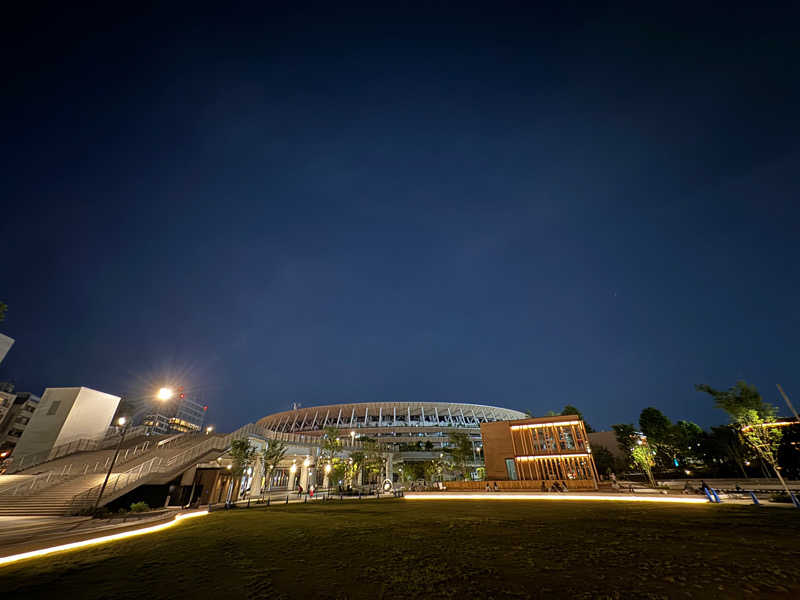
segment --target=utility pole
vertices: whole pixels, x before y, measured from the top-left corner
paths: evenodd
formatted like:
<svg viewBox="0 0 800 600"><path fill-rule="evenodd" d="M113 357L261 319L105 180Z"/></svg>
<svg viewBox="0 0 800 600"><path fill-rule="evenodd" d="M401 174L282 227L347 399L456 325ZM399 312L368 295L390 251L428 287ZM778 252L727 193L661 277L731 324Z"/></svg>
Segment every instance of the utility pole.
<svg viewBox="0 0 800 600"><path fill-rule="evenodd" d="M797 411L792 404L789 398L782 388L780 384L776 384L778 390L781 395L789 408L794 415L795 419L800 422L800 416Z"/></svg>

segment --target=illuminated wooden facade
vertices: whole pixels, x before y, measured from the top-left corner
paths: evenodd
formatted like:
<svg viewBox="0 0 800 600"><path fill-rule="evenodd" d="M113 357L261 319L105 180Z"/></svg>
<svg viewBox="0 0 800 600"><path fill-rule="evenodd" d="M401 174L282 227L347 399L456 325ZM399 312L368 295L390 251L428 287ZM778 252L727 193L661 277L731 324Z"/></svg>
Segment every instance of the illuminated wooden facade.
<svg viewBox="0 0 800 600"><path fill-rule="evenodd" d="M577 416L557 416L553 417L535 418L481 424L487 480L518 481L520 487L527 487L535 489L548 488L553 482L558 481L569 489L595 489L597 485L597 473L584 424Z"/></svg>

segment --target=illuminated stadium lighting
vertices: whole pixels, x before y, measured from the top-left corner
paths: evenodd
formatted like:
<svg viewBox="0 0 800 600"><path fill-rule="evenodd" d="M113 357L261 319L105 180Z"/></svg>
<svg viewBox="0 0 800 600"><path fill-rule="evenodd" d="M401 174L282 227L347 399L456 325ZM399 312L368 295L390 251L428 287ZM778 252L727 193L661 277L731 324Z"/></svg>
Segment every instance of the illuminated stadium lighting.
<svg viewBox="0 0 800 600"><path fill-rule="evenodd" d="M31 551L4 557L0 557L0 566L11 564L23 560L48 555L59 552L87 547L161 531L176 525L180 521L184 519L208 515L208 510L177 515L172 521L144 528L89 539Z"/></svg>
<svg viewBox="0 0 800 600"><path fill-rule="evenodd" d="M639 502L664 503L709 504L708 498L684 498L655 496L651 497L645 496L638 496L586 495L555 493L551 494L522 494L518 493L504 494L499 492L488 494L470 494L444 493L405 494L404 498L412 500L446 500L450 499L459 500L554 500L587 501Z"/></svg>

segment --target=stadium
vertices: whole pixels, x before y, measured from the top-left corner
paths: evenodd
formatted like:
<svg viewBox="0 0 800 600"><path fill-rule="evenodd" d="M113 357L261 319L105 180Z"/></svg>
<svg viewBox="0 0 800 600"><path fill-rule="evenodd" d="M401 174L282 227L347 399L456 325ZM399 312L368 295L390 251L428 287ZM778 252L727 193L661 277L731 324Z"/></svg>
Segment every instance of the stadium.
<svg viewBox="0 0 800 600"><path fill-rule="evenodd" d="M357 440L366 437L382 442L389 451L400 453L398 460L405 461L426 460L448 446L450 432L460 430L468 432L478 452L481 444L480 423L511 420L525 418L524 412L492 406L462 403L432 402L381 402L377 403L354 403L300 408L266 416L257 422L266 429L279 432L321 436L324 429L330 427L339 429L341 437L350 437Z"/></svg>

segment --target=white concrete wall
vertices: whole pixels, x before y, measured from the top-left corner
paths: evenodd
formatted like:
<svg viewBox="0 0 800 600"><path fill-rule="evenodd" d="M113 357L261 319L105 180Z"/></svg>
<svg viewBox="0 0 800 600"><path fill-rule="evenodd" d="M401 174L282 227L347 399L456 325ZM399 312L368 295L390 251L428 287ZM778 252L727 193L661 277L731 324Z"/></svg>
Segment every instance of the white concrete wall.
<svg viewBox="0 0 800 600"><path fill-rule="evenodd" d="M16 458L49 450L53 447L78 439L89 438L96 438L104 436L120 401L119 397L82 387L72 388L47 388L30 422L25 429L13 453ZM59 403L54 414L50 414L55 401Z"/></svg>
<svg viewBox="0 0 800 600"><path fill-rule="evenodd" d="M54 445L60 445L78 439L104 437L107 431L121 399L120 397L87 388L81 387L69 413L66 418Z"/></svg>
<svg viewBox="0 0 800 600"><path fill-rule="evenodd" d="M15 340L7 336L0 334L0 363L3 360L13 344Z"/></svg>

